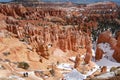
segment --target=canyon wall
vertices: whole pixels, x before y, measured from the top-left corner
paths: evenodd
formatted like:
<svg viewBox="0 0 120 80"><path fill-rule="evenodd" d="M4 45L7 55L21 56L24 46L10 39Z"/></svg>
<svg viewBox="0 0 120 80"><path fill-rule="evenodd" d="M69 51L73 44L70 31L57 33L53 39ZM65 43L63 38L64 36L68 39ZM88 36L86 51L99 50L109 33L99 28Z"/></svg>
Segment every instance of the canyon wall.
<svg viewBox="0 0 120 80"><path fill-rule="evenodd" d="M6 29L10 32L14 33L15 34L14 36L22 41L26 42L27 43L32 46L32 50L37 52L39 55L43 56L48 59L50 54L49 53L49 49L50 47L59 48L65 52L69 50L70 51L71 50L77 52L80 50L78 49L85 48L86 50L86 55L85 62L87 63L90 61L92 52L91 50L92 48L92 43L91 39L92 33L91 35L92 30L96 30L98 25L99 21L104 21L104 20L106 17L109 21L113 19L113 18L117 18L118 13L117 12L117 6L115 5L113 6L108 3L103 6L108 6L107 8L112 10L113 11L106 10L102 8L100 8L101 5L95 8L96 5L84 6L82 9L82 10L76 7L75 10L74 9L65 7L62 10L60 7L56 9L52 7L42 8L44 7L26 7L20 4L14 5L16 4L0 4L0 13L6 16L5 20L7 24L7 25ZM114 49L117 43L116 41L117 40L112 37L110 32L108 31L106 32L101 34L98 39L98 43L104 42L108 42L111 46ZM97 55L98 53L98 57L95 58L97 59L101 58L103 52L98 49L97 50L98 50ZM98 12L94 12L94 8L98 10ZM108 13L109 11L109 14L105 14ZM104 13L101 12L103 11ZM79 15L81 14L82 16ZM100 58L99 56L100 53Z"/></svg>
<svg viewBox="0 0 120 80"><path fill-rule="evenodd" d="M116 36L118 37L113 37L111 32L110 31L106 31L102 33L101 33L98 38L97 43L97 44L102 43L109 43L112 50L113 48L114 52L112 56L117 62L120 62L120 48L119 50L120 46L120 36L118 34L120 32L115 33L117 34ZM95 59L98 60L102 59L104 52L100 49L98 45L97 46Z"/></svg>

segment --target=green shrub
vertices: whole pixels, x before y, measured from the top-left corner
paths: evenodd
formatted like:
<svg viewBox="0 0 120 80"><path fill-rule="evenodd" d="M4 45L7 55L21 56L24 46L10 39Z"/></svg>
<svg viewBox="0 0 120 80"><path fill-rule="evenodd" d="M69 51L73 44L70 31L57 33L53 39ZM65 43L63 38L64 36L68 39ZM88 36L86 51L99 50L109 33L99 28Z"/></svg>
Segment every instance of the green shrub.
<svg viewBox="0 0 120 80"><path fill-rule="evenodd" d="M10 52L3 52L3 55L6 56L10 55Z"/></svg>
<svg viewBox="0 0 120 80"><path fill-rule="evenodd" d="M110 70L110 72L112 72L116 70L117 68L116 67L112 67Z"/></svg>
<svg viewBox="0 0 120 80"><path fill-rule="evenodd" d="M49 71L52 76L55 76L55 71L56 70L52 69Z"/></svg>
<svg viewBox="0 0 120 80"><path fill-rule="evenodd" d="M28 69L29 68L29 64L25 62L19 62L18 65L18 67L24 69Z"/></svg>

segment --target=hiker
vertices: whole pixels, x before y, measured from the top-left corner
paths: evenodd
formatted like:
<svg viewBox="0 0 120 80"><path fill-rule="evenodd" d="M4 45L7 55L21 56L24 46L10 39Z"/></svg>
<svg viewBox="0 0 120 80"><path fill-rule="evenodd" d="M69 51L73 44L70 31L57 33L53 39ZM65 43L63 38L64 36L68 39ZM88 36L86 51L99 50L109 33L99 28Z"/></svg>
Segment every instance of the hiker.
<svg viewBox="0 0 120 80"><path fill-rule="evenodd" d="M26 75L27 74L23 73L23 76L26 77Z"/></svg>
<svg viewBox="0 0 120 80"><path fill-rule="evenodd" d="M28 77L28 72L24 73L23 74L24 77Z"/></svg>
<svg viewBox="0 0 120 80"><path fill-rule="evenodd" d="M28 72L24 73L26 74L26 77L28 77Z"/></svg>

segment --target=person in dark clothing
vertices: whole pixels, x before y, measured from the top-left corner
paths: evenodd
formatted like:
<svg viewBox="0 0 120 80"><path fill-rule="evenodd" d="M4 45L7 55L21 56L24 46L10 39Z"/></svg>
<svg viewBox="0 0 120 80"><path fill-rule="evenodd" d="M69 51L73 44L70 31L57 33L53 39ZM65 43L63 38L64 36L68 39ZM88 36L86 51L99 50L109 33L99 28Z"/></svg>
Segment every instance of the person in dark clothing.
<svg viewBox="0 0 120 80"><path fill-rule="evenodd" d="M23 76L26 77L26 75L27 74L23 73Z"/></svg>
<svg viewBox="0 0 120 80"><path fill-rule="evenodd" d="M26 77L28 77L28 72L24 73L26 74Z"/></svg>
<svg viewBox="0 0 120 80"><path fill-rule="evenodd" d="M28 77L28 72L24 73L23 74L24 77Z"/></svg>

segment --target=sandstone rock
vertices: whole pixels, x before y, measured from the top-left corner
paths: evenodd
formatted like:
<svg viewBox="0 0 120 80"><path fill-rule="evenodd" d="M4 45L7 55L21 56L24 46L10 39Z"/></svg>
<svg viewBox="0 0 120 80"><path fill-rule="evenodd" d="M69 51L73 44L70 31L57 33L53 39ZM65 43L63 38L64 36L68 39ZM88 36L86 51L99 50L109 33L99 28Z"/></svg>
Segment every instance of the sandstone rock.
<svg viewBox="0 0 120 80"><path fill-rule="evenodd" d="M86 49L86 53L88 53L92 55L92 46L88 46L87 44Z"/></svg>
<svg viewBox="0 0 120 80"><path fill-rule="evenodd" d="M109 43L112 49L114 49L117 44L117 40L116 39L111 37L112 38L110 38L108 43Z"/></svg>
<svg viewBox="0 0 120 80"><path fill-rule="evenodd" d="M105 66L104 65L101 69L101 73L106 73L107 71L107 67Z"/></svg>
<svg viewBox="0 0 120 80"><path fill-rule="evenodd" d="M1 5L0 6L0 12L4 14L5 15L10 16L17 17L17 16L12 6L11 5L3 4Z"/></svg>
<svg viewBox="0 0 120 80"><path fill-rule="evenodd" d="M25 7L21 5L15 5L5 4L1 4L0 7L0 12L7 16L11 16L15 18L18 18L20 16L21 18L26 11L27 11Z"/></svg>
<svg viewBox="0 0 120 80"><path fill-rule="evenodd" d="M79 54L76 56L74 68L78 68L81 63L80 64L81 60L81 55Z"/></svg>
<svg viewBox="0 0 120 80"><path fill-rule="evenodd" d="M119 50L120 46L120 36L118 36L117 41L117 45L116 43L115 50L113 56L114 59L118 62L120 62L120 48Z"/></svg>
<svg viewBox="0 0 120 80"><path fill-rule="evenodd" d="M116 46L115 51L113 55L113 58L118 62L120 62L120 50L118 46L117 48Z"/></svg>
<svg viewBox="0 0 120 80"><path fill-rule="evenodd" d="M104 52L98 47L100 46L97 46L95 58L95 60L99 60L102 59L103 55Z"/></svg>
<svg viewBox="0 0 120 80"><path fill-rule="evenodd" d="M19 24L17 23L18 19L17 21L14 17L10 16L6 18L6 22L9 24L15 25L13 24Z"/></svg>
<svg viewBox="0 0 120 80"><path fill-rule="evenodd" d="M106 31L104 32L103 32L99 35L97 43L99 44L100 43L106 43L104 42L108 43L110 38L112 37L112 35L110 31Z"/></svg>
<svg viewBox="0 0 120 80"><path fill-rule="evenodd" d="M50 55L44 50L46 49L45 46L48 47L49 43L50 44L54 47L56 48L57 47L64 51L65 53L68 50L72 50L76 52L78 51L81 46L84 48L86 48L88 53L92 54L91 47L92 47L91 44L92 44L90 40L89 40L90 38L88 34L81 32L80 34L77 30L77 33L76 30L72 30L72 28L69 28L65 30L60 30L62 29L56 28L56 29L52 27L46 27L38 28L33 25L32 25L28 23L29 24L27 24L23 27L21 27L17 25L11 25L7 26L7 30L17 35L20 40L23 40L29 44L33 46L32 47L37 51L39 55L45 56L43 57ZM15 21L10 19L10 20L7 22L11 24L15 22Z"/></svg>
<svg viewBox="0 0 120 80"><path fill-rule="evenodd" d="M116 46L120 48L120 36L118 36L117 41L117 45Z"/></svg>
<svg viewBox="0 0 120 80"><path fill-rule="evenodd" d="M119 32L117 32L116 36L117 34L117 41L116 39L112 37L112 35L110 31L106 31L102 33L99 35L99 37L97 43L104 43L105 42L110 44L111 48L115 50L113 56L114 59L118 62L120 62L120 57L119 59L120 55L119 57L120 49L119 51L120 45L120 39ZM96 58L95 56L96 60L97 60L101 59L103 54L103 51L98 48L100 47L97 47L96 54Z"/></svg>
<svg viewBox="0 0 120 80"><path fill-rule="evenodd" d="M60 48L61 50L65 52L69 50L71 50L77 52L79 51L79 48L86 48L88 53L92 54L91 53L91 44L90 34L91 34L89 30L87 28L87 33L82 30L77 30L76 26L64 26L63 30L62 28L63 26L58 24L54 25L51 23L49 23L49 25L47 20L55 18L57 22L60 22L60 24L65 23L65 17L66 13L64 10L51 8L50 9L38 8L30 7L30 8L22 6L23 5L10 5L4 4L6 5L0 5L1 11L0 9L0 13L1 13L8 16L10 16L6 18L7 25L8 24L6 29L10 32L15 33L13 34L18 35L15 37L20 39L20 40L25 42L29 44L33 47L34 51L35 51L40 55L44 57L49 57L49 54L47 50L48 46L48 45L52 45L52 47L56 48ZM38 26L37 20L41 20L40 21ZM72 20L76 23L77 23L77 19L75 20L76 21ZM92 25L92 22L89 22L91 23L87 25ZM88 47L86 46L90 46L89 49L87 49ZM24 17L25 19L25 20L21 18ZM74 14L77 15L77 13ZM9 9L10 7L10 11ZM36 24L37 22L37 26ZM32 22L33 21L35 22Z"/></svg>
<svg viewBox="0 0 120 80"><path fill-rule="evenodd" d="M115 34L116 39L118 39L118 38L120 35L120 31L117 31Z"/></svg>
<svg viewBox="0 0 120 80"><path fill-rule="evenodd" d="M91 60L92 58L92 54L88 53L87 53L84 60L87 65Z"/></svg>
<svg viewBox="0 0 120 80"><path fill-rule="evenodd" d="M31 62L32 61L37 61L35 62L39 61L40 58L38 54L36 53L29 52L28 54L27 52L28 58Z"/></svg>
<svg viewBox="0 0 120 80"><path fill-rule="evenodd" d="M16 5L14 8L15 11L18 16L23 17L23 14L27 12L27 10L23 5L19 4L20 5Z"/></svg>

